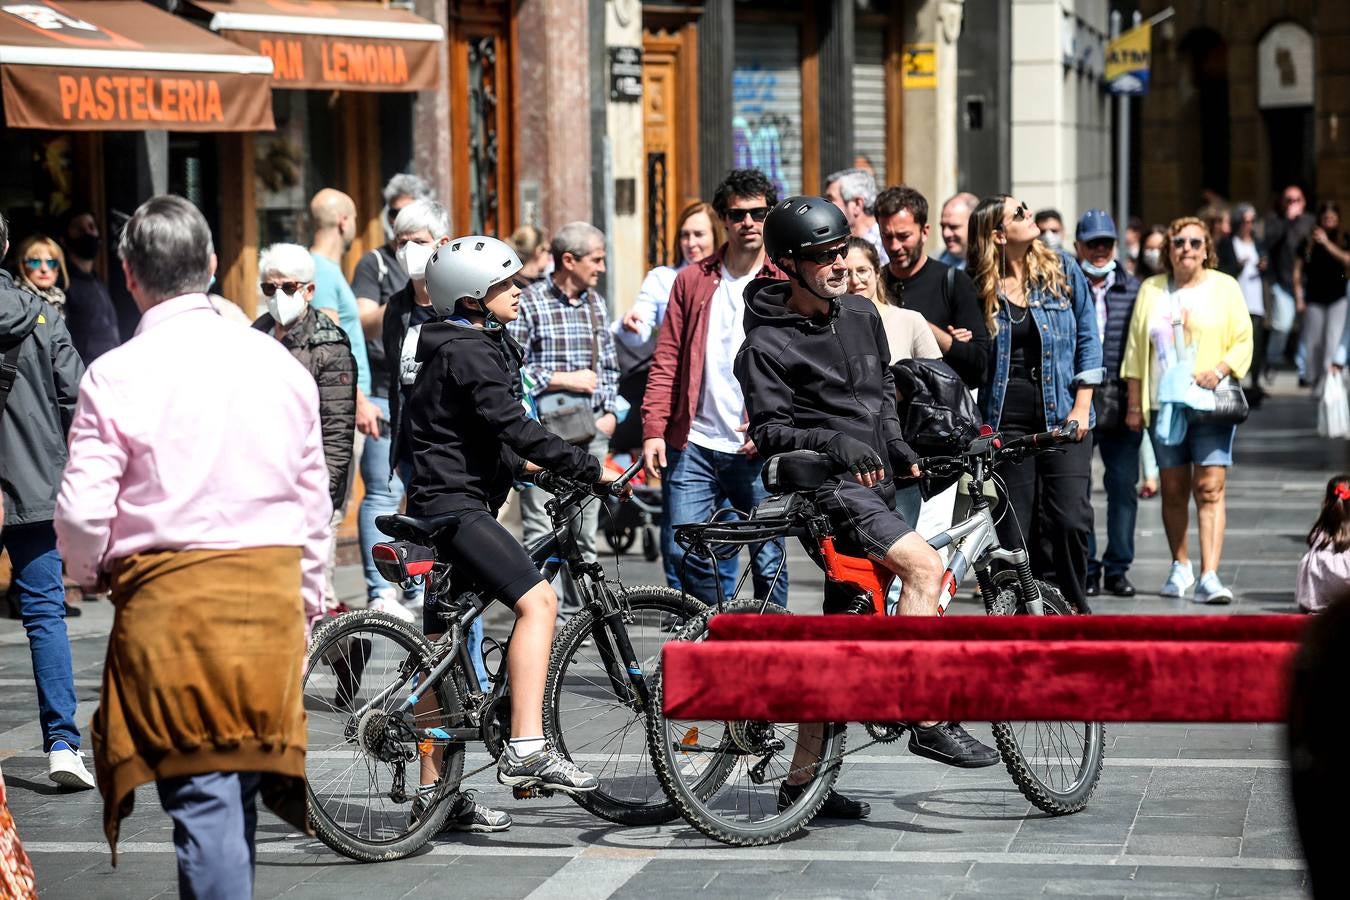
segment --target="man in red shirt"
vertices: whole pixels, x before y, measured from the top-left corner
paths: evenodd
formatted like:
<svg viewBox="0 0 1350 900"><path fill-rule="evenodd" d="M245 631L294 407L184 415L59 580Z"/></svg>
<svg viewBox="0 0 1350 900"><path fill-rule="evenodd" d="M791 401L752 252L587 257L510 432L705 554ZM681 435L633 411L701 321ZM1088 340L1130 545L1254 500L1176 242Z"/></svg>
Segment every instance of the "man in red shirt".
<svg viewBox="0 0 1350 900"><path fill-rule="evenodd" d="M663 504L662 547L667 579L707 603L717 602L718 592L712 561L684 553L673 541L673 526L706 520L718 509L727 505L748 513L767 496L759 478L762 462L747 435L744 399L733 371L734 358L744 339L744 287L757 277L785 277L764 255L763 221L778 199L773 183L758 169L731 170L715 193L712 206L727 227L728 241L715 254L682 269L675 281L653 358L642 409L645 462L649 472L663 470ZM754 549L751 562L755 596L786 606L788 585L783 542L779 539ZM727 598L735 588L739 565L736 557L718 562L716 574Z"/></svg>

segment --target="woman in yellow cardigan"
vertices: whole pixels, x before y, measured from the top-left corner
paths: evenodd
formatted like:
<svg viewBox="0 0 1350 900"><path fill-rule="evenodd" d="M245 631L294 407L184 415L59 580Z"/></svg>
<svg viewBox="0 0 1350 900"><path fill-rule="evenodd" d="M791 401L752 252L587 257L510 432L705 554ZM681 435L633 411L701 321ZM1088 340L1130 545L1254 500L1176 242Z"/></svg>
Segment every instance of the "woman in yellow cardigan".
<svg viewBox="0 0 1350 900"><path fill-rule="evenodd" d="M1120 372L1128 386L1126 425L1137 430L1149 426L1159 406L1158 387L1169 359L1175 359L1173 317L1179 310L1194 363L1193 379L1198 386L1212 391L1225 376L1241 381L1251 365L1253 350L1251 322L1240 288L1233 278L1216 270L1217 259L1210 233L1200 218L1186 217L1174 220L1168 230L1163 273L1146 279L1139 290ZM1236 425L1190 424L1184 441L1173 447L1153 441L1160 471L1164 527L1173 559L1169 575L1159 592L1164 597L1183 597L1194 585L1196 603L1230 603L1234 595L1217 577L1226 520L1224 497L1227 467L1231 465ZM1190 496L1195 498L1200 538L1201 574L1198 584L1187 551Z"/></svg>

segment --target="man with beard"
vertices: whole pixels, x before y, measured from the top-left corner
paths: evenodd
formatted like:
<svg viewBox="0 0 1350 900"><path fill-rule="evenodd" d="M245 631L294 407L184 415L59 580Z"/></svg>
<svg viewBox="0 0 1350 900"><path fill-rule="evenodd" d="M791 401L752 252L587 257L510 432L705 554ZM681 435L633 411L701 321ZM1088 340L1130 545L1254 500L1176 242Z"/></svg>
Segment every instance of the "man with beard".
<svg viewBox="0 0 1350 900"><path fill-rule="evenodd" d="M937 615L943 565L939 556L894 509L895 478L910 480L920 475L915 454L902 438L896 409L894 381L888 367L889 347L880 317L869 299L846 294L849 224L835 205L821 197L792 197L776 206L764 223L764 242L769 258L788 276L788 280L756 279L746 289L746 338L734 365L749 415L749 435L765 458L798 449L825 453L837 474L816 490L815 501L834 526L836 545L843 554L868 557L902 579L900 615ZM954 766L972 768L997 764L998 752L981 744L956 723L931 722L911 726L909 751ZM779 789L778 808L790 807L805 789L819 754L820 725L803 724L788 781ZM819 815L835 818L863 818L869 806L831 792ZM826 593L824 612L847 612L848 600Z"/></svg>
<svg viewBox="0 0 1350 900"><path fill-rule="evenodd" d="M883 191L876 200L875 210L882 241L891 260L881 273L886 300L894 305L919 311L929 323L945 360L972 390L983 383L989 352L989 336L973 284L966 274L926 255L923 249L929 236L928 202L920 192L905 186L896 186Z"/></svg>

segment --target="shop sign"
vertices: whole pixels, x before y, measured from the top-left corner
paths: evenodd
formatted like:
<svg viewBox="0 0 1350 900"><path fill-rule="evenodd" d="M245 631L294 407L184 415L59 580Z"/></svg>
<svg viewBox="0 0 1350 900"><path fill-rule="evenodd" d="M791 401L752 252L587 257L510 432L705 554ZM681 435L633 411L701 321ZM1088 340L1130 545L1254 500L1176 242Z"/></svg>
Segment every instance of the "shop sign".
<svg viewBox="0 0 1350 900"><path fill-rule="evenodd" d="M614 46L608 48L610 77L610 100L615 102L632 103L639 102L642 97L642 51L641 47Z"/></svg>
<svg viewBox="0 0 1350 900"><path fill-rule="evenodd" d="M931 89L937 87L937 65L935 44L931 42L906 44L903 48L903 70L902 85L904 89Z"/></svg>
<svg viewBox="0 0 1350 900"><path fill-rule="evenodd" d="M1146 23L1115 38L1108 44L1105 68L1105 76L1110 93L1120 95L1145 95L1148 91L1150 76L1151 52L1151 25Z"/></svg>
<svg viewBox="0 0 1350 900"><path fill-rule="evenodd" d="M274 87L297 88L322 88L365 91L411 91L437 88L437 43L424 41L372 40L304 34L271 35L252 31L222 31L223 35L235 42L270 57L273 63Z"/></svg>

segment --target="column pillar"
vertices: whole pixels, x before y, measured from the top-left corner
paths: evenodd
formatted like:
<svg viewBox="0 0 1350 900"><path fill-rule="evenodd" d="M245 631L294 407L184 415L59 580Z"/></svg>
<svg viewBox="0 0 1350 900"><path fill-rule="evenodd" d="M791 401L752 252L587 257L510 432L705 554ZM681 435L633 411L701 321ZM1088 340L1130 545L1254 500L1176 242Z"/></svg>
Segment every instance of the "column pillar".
<svg viewBox="0 0 1350 900"><path fill-rule="evenodd" d="M820 140L820 165L822 179L831 173L851 166L855 158L853 120L853 73L855 62L854 36L855 30L855 3L845 1L821 3L820 27L821 37L819 54ZM805 184L802 190L812 194L822 189L823 185Z"/></svg>
<svg viewBox="0 0 1350 900"><path fill-rule="evenodd" d="M734 67L735 23L734 0L707 0L697 24L699 115L699 179L702 196L709 198L732 165L731 121L733 116L732 89Z"/></svg>

